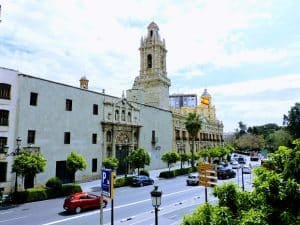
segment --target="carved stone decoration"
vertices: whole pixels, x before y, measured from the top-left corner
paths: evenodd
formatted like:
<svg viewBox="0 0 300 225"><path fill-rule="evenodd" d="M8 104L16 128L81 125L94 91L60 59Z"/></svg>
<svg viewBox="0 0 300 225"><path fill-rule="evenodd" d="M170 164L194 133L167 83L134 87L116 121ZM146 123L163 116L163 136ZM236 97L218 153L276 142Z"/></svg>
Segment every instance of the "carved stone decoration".
<svg viewBox="0 0 300 225"><path fill-rule="evenodd" d="M122 132L121 131L118 135L117 133L116 140L116 144L125 144L129 143L129 138L127 134Z"/></svg>

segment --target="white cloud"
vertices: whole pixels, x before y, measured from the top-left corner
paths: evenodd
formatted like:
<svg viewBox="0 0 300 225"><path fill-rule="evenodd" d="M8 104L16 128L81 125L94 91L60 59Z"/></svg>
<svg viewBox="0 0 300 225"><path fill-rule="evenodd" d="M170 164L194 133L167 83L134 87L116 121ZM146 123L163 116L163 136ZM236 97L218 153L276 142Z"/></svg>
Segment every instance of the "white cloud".
<svg viewBox="0 0 300 225"><path fill-rule="evenodd" d="M116 1L92 0L88 1L74 0L55 0L47 1L13 0L2 3L2 22L0 26L0 66L16 69L22 72L71 85L78 86L80 77L85 74L90 81L90 87L99 91L105 89L108 94L121 96L122 91L131 88L134 78L139 72L139 50L140 38L146 34L146 28L151 21L156 21L160 28L161 37L166 39L167 51L167 68L170 79L181 76L191 82L202 84L201 76L208 75L201 65L215 67L220 71L224 68L229 67L233 69L245 65L255 67L266 63L270 64L274 63L274 67L279 63L286 66L292 65L290 58L300 56L299 34L294 34L294 40L288 33L284 37L287 44L281 48L274 46L267 47L261 46L248 46L245 40L248 29L269 29L281 19L274 10L274 1L235 1L227 0L179 1L139 0ZM277 117L277 113L287 112L287 106L283 102L259 100L243 101L245 97L268 92L271 93L300 87L300 71L295 68L294 73L265 79L253 80L248 77L244 77L249 81L208 87L209 91L214 96L219 118L227 124L231 123L239 118L247 120L253 118L261 121ZM201 94L203 89L192 89L184 84L178 85L178 92L195 93ZM272 115L262 116L268 110L264 106L268 106ZM296 100L292 98L288 105Z"/></svg>

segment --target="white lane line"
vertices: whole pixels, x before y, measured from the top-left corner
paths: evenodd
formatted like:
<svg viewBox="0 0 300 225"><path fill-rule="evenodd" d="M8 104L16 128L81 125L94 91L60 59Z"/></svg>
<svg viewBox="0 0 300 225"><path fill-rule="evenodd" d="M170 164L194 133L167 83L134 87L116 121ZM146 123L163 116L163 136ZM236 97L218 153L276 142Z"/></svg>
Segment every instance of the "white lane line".
<svg viewBox="0 0 300 225"><path fill-rule="evenodd" d="M1 212L0 215L8 214L9 213L13 213L14 211L15 210L10 210L12 211Z"/></svg>
<svg viewBox="0 0 300 225"><path fill-rule="evenodd" d="M41 224L44 225L49 225L56 224L67 221L84 217L96 214L99 214L99 210L88 213L85 213L81 215L74 216L69 218L58 220L47 223ZM151 201L150 197L149 199L147 199L135 202L122 205L119 206L115 206L114 209L117 209L134 205L145 202L150 201ZM191 190L194 190L194 188L191 188L181 191L171 193L164 195L164 197L182 193L185 192L187 192ZM110 210L110 208L109 208L107 209L103 210L106 211Z"/></svg>
<svg viewBox="0 0 300 225"><path fill-rule="evenodd" d="M29 216L20 216L22 217L17 217L9 219L3 220L0 221L0 223L3 223L15 220L21 219Z"/></svg>

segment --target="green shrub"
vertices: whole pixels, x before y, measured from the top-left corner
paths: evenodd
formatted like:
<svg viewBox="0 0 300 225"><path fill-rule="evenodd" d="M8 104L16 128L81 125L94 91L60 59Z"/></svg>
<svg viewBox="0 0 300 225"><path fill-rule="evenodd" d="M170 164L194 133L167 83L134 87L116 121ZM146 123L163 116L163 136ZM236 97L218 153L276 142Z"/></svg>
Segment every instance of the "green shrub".
<svg viewBox="0 0 300 225"><path fill-rule="evenodd" d="M32 202L36 201L45 200L48 198L46 190L46 188L29 188L31 189L27 189L27 190L15 193L14 194L14 198L17 204L18 203Z"/></svg>
<svg viewBox="0 0 300 225"><path fill-rule="evenodd" d="M119 177L121 178L116 178L114 181L114 187L119 187L126 186L126 182L125 177Z"/></svg>
<svg viewBox="0 0 300 225"><path fill-rule="evenodd" d="M62 192L61 190L62 196L66 196L71 194L74 193L78 192L82 192L82 190L80 186L81 185L73 184L66 184L62 185Z"/></svg>
<svg viewBox="0 0 300 225"><path fill-rule="evenodd" d="M52 188L46 188L46 192L49 200L50 199L60 197L64 196L62 194L61 188L60 190Z"/></svg>
<svg viewBox="0 0 300 225"><path fill-rule="evenodd" d="M126 184L127 186L132 184L133 177L132 176L128 176L127 178L126 176Z"/></svg>
<svg viewBox="0 0 300 225"><path fill-rule="evenodd" d="M150 175L148 170L144 169L140 171L140 175L144 175L149 177L149 175Z"/></svg>
<svg viewBox="0 0 300 225"><path fill-rule="evenodd" d="M26 202L30 202L44 200L48 198L46 191L46 189L44 188L31 188L26 190L27 194Z"/></svg>
<svg viewBox="0 0 300 225"><path fill-rule="evenodd" d="M180 169L176 169L175 171L175 175L177 176L189 174L192 170L191 168L184 168Z"/></svg>
<svg viewBox="0 0 300 225"><path fill-rule="evenodd" d="M175 171L171 170L169 171L162 171L159 175L160 178L171 178L175 177Z"/></svg>
<svg viewBox="0 0 300 225"><path fill-rule="evenodd" d="M46 183L46 187L55 189L57 190L61 190L62 188L62 181L57 177L53 177L49 179L48 180Z"/></svg>
<svg viewBox="0 0 300 225"><path fill-rule="evenodd" d="M115 188L120 187L131 185L133 177L131 176L127 176L126 178L124 177L120 177L115 179L114 182L114 186Z"/></svg>

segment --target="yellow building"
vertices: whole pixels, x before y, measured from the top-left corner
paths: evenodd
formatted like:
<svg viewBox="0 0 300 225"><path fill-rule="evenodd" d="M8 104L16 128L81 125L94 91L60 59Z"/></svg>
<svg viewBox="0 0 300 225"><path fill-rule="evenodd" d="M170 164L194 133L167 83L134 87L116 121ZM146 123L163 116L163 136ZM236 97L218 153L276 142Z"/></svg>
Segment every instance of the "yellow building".
<svg viewBox="0 0 300 225"><path fill-rule="evenodd" d="M223 144L223 125L221 121L217 120L215 107L212 103L212 99L211 95L207 92L206 88L201 96L199 104L195 107L181 107L178 109L171 109L173 114L173 125L174 131L173 148L177 150L180 153L184 152L186 153L190 152L192 145L192 140L189 139L188 133L185 127L185 121L188 114L191 113L196 112L202 122L201 130L199 132L196 138L195 149L196 152L201 149Z"/></svg>

